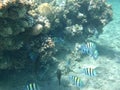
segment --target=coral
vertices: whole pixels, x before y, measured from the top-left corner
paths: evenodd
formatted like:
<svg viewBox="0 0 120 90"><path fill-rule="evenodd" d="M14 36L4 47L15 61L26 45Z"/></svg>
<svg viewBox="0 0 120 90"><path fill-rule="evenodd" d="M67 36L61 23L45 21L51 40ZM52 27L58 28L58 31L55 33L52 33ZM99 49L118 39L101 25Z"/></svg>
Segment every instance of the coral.
<svg viewBox="0 0 120 90"><path fill-rule="evenodd" d="M0 48L2 49L0 50L5 50L3 49L8 50L6 49L11 50L20 49L22 47L24 40L20 39L19 40L15 40L15 38L19 38L19 34L24 33L22 32L27 32L25 31L29 29L26 29L32 27L33 24L31 24L30 20L27 19L29 19L27 14L28 10L30 10L31 3L30 1L22 0L4 0L0 2L1 6L0 11L0 25L1 23L0 30L0 37L2 38L0 38L2 42L0 44L1 44Z"/></svg>
<svg viewBox="0 0 120 90"><path fill-rule="evenodd" d="M1 54L0 55L1 62L0 63L1 69L6 69L10 67L16 69L25 68L26 62L29 67L30 63L30 59L32 59L36 63L40 62L40 67L44 67L49 61L49 63L53 63L53 57L57 59L62 53L64 58L67 53L70 53L71 57L76 55L73 55L73 53L77 54L77 52L73 49L75 45L76 42L81 43L91 37L97 33L97 35L101 34L103 32L102 28L112 20L112 10L111 6L102 0L64 0L61 2L62 0L55 0L51 3L52 0L47 1L41 0L42 1L34 0L4 0L0 1L0 53L8 52L10 54L5 54L5 56ZM75 59L80 58L80 57L79 53L77 58ZM18 57L13 57L15 56L20 56Z"/></svg>
<svg viewBox="0 0 120 90"><path fill-rule="evenodd" d="M34 25L31 33L33 35L38 35L42 32L43 28L44 27L40 24L36 24L35 27Z"/></svg>
<svg viewBox="0 0 120 90"><path fill-rule="evenodd" d="M5 0L1 1L1 6L0 10L1 14L0 16L4 18L16 19L24 17L31 3L30 1L22 0Z"/></svg>
<svg viewBox="0 0 120 90"><path fill-rule="evenodd" d="M88 10L89 12L90 17L91 17L95 20L97 20L93 22L100 22L98 23L104 26L110 21L112 20L111 16L112 18L112 10L111 5L110 5L104 2L106 1L102 0L104 1L99 0L97 1L91 0L89 4Z"/></svg>
<svg viewBox="0 0 120 90"><path fill-rule="evenodd" d="M81 25L76 24L68 27L66 27L66 34L68 35L70 32L70 36L74 36L78 34L80 34L78 35L82 34L83 26Z"/></svg>
<svg viewBox="0 0 120 90"><path fill-rule="evenodd" d="M56 8L54 8L54 11L57 12L55 22L57 26L53 28L57 28L56 27L64 31L65 35L68 40L69 42L69 40L74 38L75 42L76 41L78 40L80 42L81 42L85 40L89 37L93 36L97 31L98 35L102 33L103 32L102 28L109 22L112 20L112 10L111 6L104 1L99 0L95 1L97 0L71 0L67 1L65 6L64 7L66 8L61 8L61 7L56 5ZM76 25L78 26L82 26L82 30L77 30ZM95 30L93 30L89 31L89 28ZM59 22L56 22L56 20L59 20ZM76 37L80 37L79 39ZM92 33L90 32L92 31ZM62 9L59 9L60 8Z"/></svg>
<svg viewBox="0 0 120 90"><path fill-rule="evenodd" d="M49 30L51 27L51 25L48 18L46 17L40 16L38 14L34 20L35 20L35 26L34 24L31 31L31 35L38 35L42 33L46 33L50 31Z"/></svg>
<svg viewBox="0 0 120 90"><path fill-rule="evenodd" d="M23 43L23 41L19 40L15 41L17 40L14 40L14 38L9 38L11 37L7 38L0 38L0 42L1 40L0 45L0 49L3 50L13 50L20 49L22 47Z"/></svg>
<svg viewBox="0 0 120 90"><path fill-rule="evenodd" d="M41 16L37 16L36 21L36 23L41 23L45 29L50 29L51 27L49 19L46 17Z"/></svg>
<svg viewBox="0 0 120 90"><path fill-rule="evenodd" d="M42 43L42 47L40 51L41 52L42 52L48 49L56 47L55 46L55 44L51 37L49 37L45 40L46 41Z"/></svg>
<svg viewBox="0 0 120 90"><path fill-rule="evenodd" d="M60 7L64 7L66 4L67 0L55 0L55 5Z"/></svg>
<svg viewBox="0 0 120 90"><path fill-rule="evenodd" d="M48 3L44 3L40 4L36 10L36 11L40 13L40 15L45 16L51 16L53 11L52 10L52 6Z"/></svg>
<svg viewBox="0 0 120 90"><path fill-rule="evenodd" d="M6 60L2 55L4 54L0 54L0 69L10 69L11 66L12 68L12 62L8 59L10 58L6 58Z"/></svg>

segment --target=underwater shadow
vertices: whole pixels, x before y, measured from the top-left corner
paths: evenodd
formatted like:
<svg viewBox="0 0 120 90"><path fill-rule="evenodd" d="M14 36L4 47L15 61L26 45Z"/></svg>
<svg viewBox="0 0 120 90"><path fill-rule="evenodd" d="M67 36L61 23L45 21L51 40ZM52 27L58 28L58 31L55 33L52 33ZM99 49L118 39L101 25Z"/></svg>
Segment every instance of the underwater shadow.
<svg viewBox="0 0 120 90"><path fill-rule="evenodd" d="M108 58L113 59L117 56L120 56L120 52L115 51L111 48L107 46L103 45L105 46L101 45L97 45L97 49L99 53L99 56L103 56Z"/></svg>

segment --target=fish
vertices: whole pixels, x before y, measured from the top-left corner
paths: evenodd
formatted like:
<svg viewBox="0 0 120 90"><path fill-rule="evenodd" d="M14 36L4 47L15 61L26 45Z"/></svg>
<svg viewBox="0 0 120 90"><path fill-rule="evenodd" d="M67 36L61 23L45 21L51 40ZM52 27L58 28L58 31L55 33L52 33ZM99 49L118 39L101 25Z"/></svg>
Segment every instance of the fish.
<svg viewBox="0 0 120 90"><path fill-rule="evenodd" d="M91 56L93 50L94 51L96 49L96 45L92 42L86 42L88 43L83 43L80 48L79 51L80 49L81 53L86 54L90 54Z"/></svg>
<svg viewBox="0 0 120 90"><path fill-rule="evenodd" d="M87 47L85 43L83 43L79 49L79 51L83 54L88 54L89 53L89 49Z"/></svg>
<svg viewBox="0 0 120 90"><path fill-rule="evenodd" d="M92 56L93 56L94 60L98 60L97 59L99 55L98 51L96 50L95 50Z"/></svg>
<svg viewBox="0 0 120 90"><path fill-rule="evenodd" d="M83 87L84 85L84 84L80 77L75 76L71 75L69 75L69 79L72 84L79 88Z"/></svg>
<svg viewBox="0 0 120 90"><path fill-rule="evenodd" d="M29 83L26 85L24 90L40 90L40 87L38 86L39 85L34 82L30 82L32 83Z"/></svg>
<svg viewBox="0 0 120 90"><path fill-rule="evenodd" d="M94 58L95 59L99 58L98 57L98 52L96 48L96 45L92 42L86 42L88 43L83 43L79 49L78 49L82 54L86 54Z"/></svg>
<svg viewBox="0 0 120 90"><path fill-rule="evenodd" d="M88 68L84 68L82 69L82 73L83 73L88 76L92 76L90 77L94 76L98 76L97 75L95 68L89 67Z"/></svg>
<svg viewBox="0 0 120 90"><path fill-rule="evenodd" d="M57 77L59 84L60 86L61 84L61 78L62 74L60 69L57 69Z"/></svg>
<svg viewBox="0 0 120 90"><path fill-rule="evenodd" d="M87 42L86 45L87 48L90 49L95 50L96 49L96 45L92 42Z"/></svg>

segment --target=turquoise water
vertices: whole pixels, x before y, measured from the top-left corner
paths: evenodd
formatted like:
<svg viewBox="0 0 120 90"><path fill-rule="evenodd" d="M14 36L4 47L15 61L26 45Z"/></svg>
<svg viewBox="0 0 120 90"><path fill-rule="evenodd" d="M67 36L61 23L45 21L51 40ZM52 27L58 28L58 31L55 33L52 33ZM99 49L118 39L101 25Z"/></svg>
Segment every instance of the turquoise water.
<svg viewBox="0 0 120 90"><path fill-rule="evenodd" d="M85 87L84 87L80 89L76 87L71 85L67 85L68 82L66 82L67 75L62 76L63 78L61 82L61 86L59 86L55 75L56 71L54 71L54 67L50 69L47 70L49 71L38 73L40 74L37 79L36 78L35 74L28 70L27 71L23 70L13 71L15 70L9 71L1 71L0 74L1 74L0 81L0 90L23 90L23 88L26 84L26 81L33 80L34 82L34 80L37 81L38 83L41 88L40 90L120 90L120 10L119 12L120 4L120 0L108 0L109 3L112 4L113 12L113 21L112 21L107 25L104 27L104 31L96 41L96 39L94 40L97 44L98 52L99 50L99 57L97 61L92 60L88 57L83 58L84 60L79 63L75 62L72 64L75 64L74 68L76 71L75 67L84 66L90 66L99 67L100 71L98 76L96 77L84 77L81 75L82 78L86 83ZM43 76L42 77L43 73L45 73L46 76L50 74L52 74L51 77L52 78ZM62 65L64 62L62 59L60 63L58 66L62 67ZM39 79L38 79L40 77L47 78L43 80ZM74 74L75 73L70 72L70 74ZM79 76L79 73L75 74ZM68 57L69 59L69 54Z"/></svg>

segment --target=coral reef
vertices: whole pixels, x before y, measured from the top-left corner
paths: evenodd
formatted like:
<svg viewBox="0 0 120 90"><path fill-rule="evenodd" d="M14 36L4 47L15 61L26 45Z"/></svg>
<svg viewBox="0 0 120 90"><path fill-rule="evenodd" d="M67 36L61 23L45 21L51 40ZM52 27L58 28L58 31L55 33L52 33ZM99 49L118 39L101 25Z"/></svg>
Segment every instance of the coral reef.
<svg viewBox="0 0 120 90"><path fill-rule="evenodd" d="M52 6L49 6L51 5L47 3L43 3L39 5L36 11L37 11L41 14L39 15L46 16L53 14L52 13Z"/></svg>
<svg viewBox="0 0 120 90"><path fill-rule="evenodd" d="M25 19L27 14L27 12L30 8L30 2L28 2L24 0L17 1L15 0L3 0L5 1L1 1L2 6L0 10L1 15L0 16L0 34L1 44L0 42L1 47L0 45L1 50L7 49L5 50L19 49L21 46L24 40L20 40L21 37L18 36L20 36L19 34L24 32L28 29L25 29L30 27L29 22ZM15 40L16 38L20 38L16 40Z"/></svg>
<svg viewBox="0 0 120 90"><path fill-rule="evenodd" d="M0 2L0 62L1 60L0 65L1 65L0 69L5 69L10 68L19 69L27 67L31 65L31 64L35 64L35 68L47 66L48 64L52 64L54 60L55 61L61 56L59 55L63 55L63 59L67 53L72 53L72 51L75 45L76 42L81 43L91 37L97 34L98 35L102 33L103 32L102 28L112 20L112 9L110 5L108 4L103 0L62 0L62 4L60 0L50 0L45 2L44 0L39 1L37 0L3 0L1 1ZM33 61L35 63L30 63ZM10 55L8 54L11 53Z"/></svg>
<svg viewBox="0 0 120 90"><path fill-rule="evenodd" d="M64 24L66 29L65 33L66 31L67 33L68 31L67 36L68 34L69 33L70 35L71 29L68 30L67 28L71 27L73 32L75 32L75 29L74 31L75 25L77 29L78 25L80 28L82 25L83 30L81 30L81 34L84 38L85 39L91 35L91 30L89 30L89 27L94 27L95 29L93 31L96 29L96 31L100 34L102 32L102 28L110 21L112 20L112 10L110 5L103 1L99 0L95 1L97 0L76 0L72 1L73 0L69 1L68 1L65 7L62 12L63 12L63 17L65 20L66 24ZM76 35L72 35L71 38L76 38ZM74 25L74 27L73 29L72 25ZM93 33L92 34L93 36Z"/></svg>
<svg viewBox="0 0 120 90"><path fill-rule="evenodd" d="M35 19L35 24L32 28L31 33L33 35L39 35L41 33L47 33L51 27L51 25L49 19L46 17L41 16L39 15L40 16L37 15Z"/></svg>

